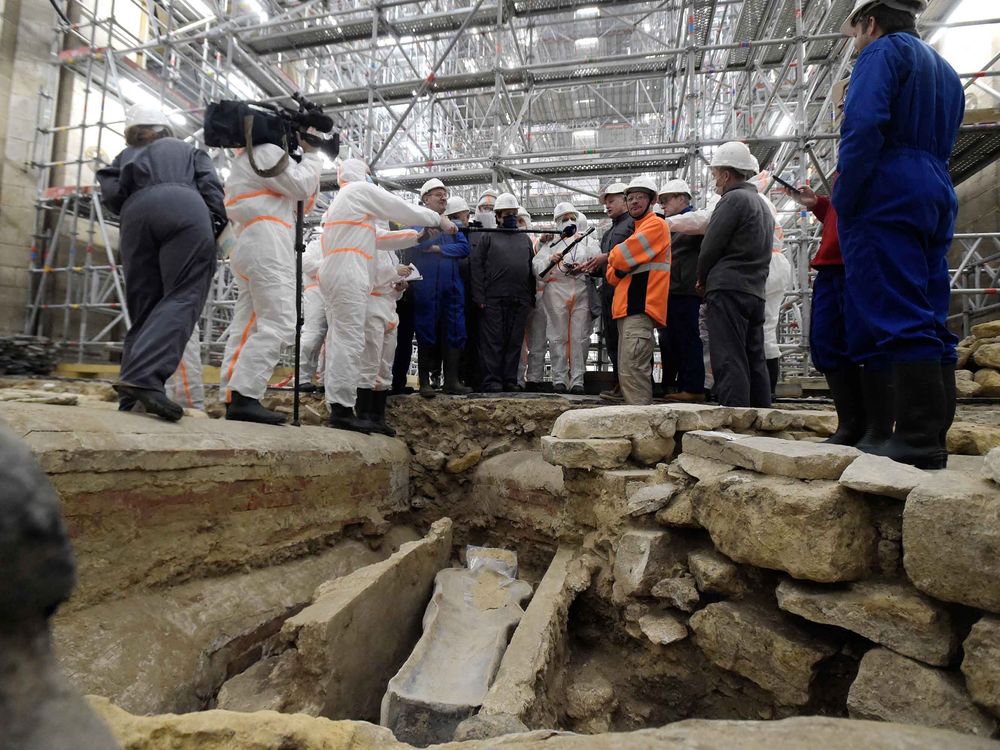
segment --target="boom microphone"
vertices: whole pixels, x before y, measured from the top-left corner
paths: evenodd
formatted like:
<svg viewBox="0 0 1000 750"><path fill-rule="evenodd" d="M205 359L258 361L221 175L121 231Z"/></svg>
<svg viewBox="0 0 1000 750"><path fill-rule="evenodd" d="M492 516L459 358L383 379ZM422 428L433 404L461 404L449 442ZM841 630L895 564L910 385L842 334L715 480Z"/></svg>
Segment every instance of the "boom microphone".
<svg viewBox="0 0 1000 750"><path fill-rule="evenodd" d="M333 119L329 116L321 112L309 111L299 115L301 125L307 128L313 128L322 133L328 133L333 130L334 124Z"/></svg>

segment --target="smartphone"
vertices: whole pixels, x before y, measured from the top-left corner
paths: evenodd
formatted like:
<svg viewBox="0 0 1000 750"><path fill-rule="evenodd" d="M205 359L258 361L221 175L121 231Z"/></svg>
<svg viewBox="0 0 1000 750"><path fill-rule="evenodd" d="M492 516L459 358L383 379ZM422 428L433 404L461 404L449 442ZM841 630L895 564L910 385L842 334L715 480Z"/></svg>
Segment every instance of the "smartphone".
<svg viewBox="0 0 1000 750"><path fill-rule="evenodd" d="M776 175L772 175L773 179L781 185L797 195L801 193L801 191L791 184L785 181Z"/></svg>

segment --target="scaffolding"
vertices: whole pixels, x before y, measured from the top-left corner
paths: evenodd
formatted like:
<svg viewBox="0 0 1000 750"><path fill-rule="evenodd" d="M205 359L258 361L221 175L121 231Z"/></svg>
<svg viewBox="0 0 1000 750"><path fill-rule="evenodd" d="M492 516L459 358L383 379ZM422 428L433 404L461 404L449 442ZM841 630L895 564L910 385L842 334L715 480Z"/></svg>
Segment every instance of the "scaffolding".
<svg viewBox="0 0 1000 750"><path fill-rule="evenodd" d="M710 192L709 160L715 147L728 140L745 140L768 173L827 193L836 161L837 128L833 86L849 72L853 51L838 29L853 0L648 0L644 2L569 0L392 0L372 5L360 0L69 0L70 23L57 27L53 51L54 77L38 136L39 210L26 331L43 331L66 342L81 360L119 348L127 321L116 257L114 228L93 200L93 172L105 158L101 132L120 134L120 119L106 116L107 103L153 96L177 116L182 133L197 141L202 108L222 96L288 103L295 90L321 103L334 118L348 153L368 159L380 182L393 189L413 191L434 176L472 202L486 185L514 192L536 218L548 219L555 204L568 199L592 218L604 216L596 197L605 182L638 174L687 178L701 206ZM819 224L769 183L765 191L777 206L796 280L783 308L780 335L786 374L808 374L809 259L818 244ZM952 161L953 180L960 183L1000 156L999 118L981 117L964 125ZM952 277L964 324L991 307L980 280L994 277L995 253L982 253L984 236L974 252L961 254ZM206 361L218 359L235 292L228 270L222 266L202 322ZM921 30L1000 23L998 18L958 23L945 22L958 0L933 0L921 19ZM966 85L1000 98L989 82L1000 73L1000 54L975 71L960 71ZM83 111L101 114L73 126L66 100L67 77L84 87ZM75 158L66 157L67 131L80 131ZM323 175L324 190L336 189L332 163ZM68 169L76 169L76 179L56 179ZM138 19L138 28L125 28L127 18Z"/></svg>

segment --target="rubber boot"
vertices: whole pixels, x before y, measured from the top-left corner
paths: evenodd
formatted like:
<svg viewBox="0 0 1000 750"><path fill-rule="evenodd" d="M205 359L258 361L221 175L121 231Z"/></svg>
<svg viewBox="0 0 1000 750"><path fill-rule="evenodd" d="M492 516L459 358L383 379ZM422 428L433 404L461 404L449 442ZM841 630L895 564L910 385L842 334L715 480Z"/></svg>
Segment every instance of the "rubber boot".
<svg viewBox="0 0 1000 750"><path fill-rule="evenodd" d="M169 399L164 393L152 389L140 388L124 384L115 384L113 387L119 395L119 410L123 410L122 405L131 401L133 406L128 409L134 408L135 402L141 403L147 413L156 415L168 421L179 421L183 416L184 412L183 407Z"/></svg>
<svg viewBox="0 0 1000 750"><path fill-rule="evenodd" d="M942 377L942 367L940 361L922 361L918 362L896 363L893 368L893 376L895 428L890 438L874 448L869 452L923 469L932 470L946 468L947 455L941 443L941 435L947 421L948 411L946 395Z"/></svg>
<svg viewBox="0 0 1000 750"><path fill-rule="evenodd" d="M267 409L256 399L247 397L233 390L231 400L226 406L226 413L225 418L229 420L251 422L273 425L281 425L287 421L287 415Z"/></svg>
<svg viewBox="0 0 1000 750"><path fill-rule="evenodd" d="M445 353L443 364L444 378L444 393L451 395L466 395L472 392L472 389L462 384L459 379L459 370L462 351L456 348L448 347Z"/></svg>
<svg viewBox="0 0 1000 750"><path fill-rule="evenodd" d="M330 416L327 422L328 426L338 429L353 431L366 434L370 434L374 429L374 424L368 420L356 417L352 409L337 403L329 403L330 411Z"/></svg>
<svg viewBox="0 0 1000 750"><path fill-rule="evenodd" d="M854 444L859 450L870 453L878 446L888 440L892 433L895 410L893 394L892 371L885 369L876 369L866 366L861 370L861 376L865 421L865 431L861 439Z"/></svg>
<svg viewBox="0 0 1000 750"><path fill-rule="evenodd" d="M427 399L434 398L436 394L430 379L430 374L433 358L433 353L427 348L423 348L418 345L418 365L419 395Z"/></svg>
<svg viewBox="0 0 1000 750"><path fill-rule="evenodd" d="M945 464L943 468L947 466L948 453L947 444L947 434L954 420L957 402L957 394L955 374L956 368L956 363L943 363L941 367L946 406L945 415L945 422L939 436L939 442L943 452Z"/></svg>
<svg viewBox="0 0 1000 750"><path fill-rule="evenodd" d="M355 415L359 419L374 422L371 416L373 409L373 390L369 388L358 388L356 391L356 400L354 410Z"/></svg>
<svg viewBox="0 0 1000 750"><path fill-rule="evenodd" d="M396 437L396 431L386 423L385 416L386 405L389 393L386 389L381 391L373 391L372 398L372 410L369 416L370 421L375 425L375 431L390 437Z"/></svg>
<svg viewBox="0 0 1000 750"><path fill-rule="evenodd" d="M838 417L838 427L834 434L823 442L841 445L853 445L864 436L866 427L865 406L861 376L861 368L853 365L825 373L825 375Z"/></svg>

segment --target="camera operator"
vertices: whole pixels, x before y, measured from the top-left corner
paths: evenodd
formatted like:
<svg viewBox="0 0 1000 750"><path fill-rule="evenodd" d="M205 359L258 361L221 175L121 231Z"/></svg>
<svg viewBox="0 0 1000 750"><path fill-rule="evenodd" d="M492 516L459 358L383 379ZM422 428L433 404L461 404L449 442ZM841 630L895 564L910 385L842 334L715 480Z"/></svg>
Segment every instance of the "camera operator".
<svg viewBox="0 0 1000 750"><path fill-rule="evenodd" d="M125 336L119 380L115 386L122 410L130 410L138 401L148 412L174 422L183 416L183 408L165 395L164 382L176 370L206 300L216 265L215 238L227 224L222 187L208 154L172 136L172 130L164 111L136 105L127 114L125 134L127 148L115 157L112 165L97 171L103 205L120 216L120 249L126 285L126 303L133 324Z"/></svg>
<svg viewBox="0 0 1000 750"><path fill-rule="evenodd" d="M305 214L312 210L319 187L321 162L315 148L299 137L302 155L288 159L285 169L272 176L260 176L253 166L265 172L275 167L286 153L282 147L265 142L238 153L226 186L226 206L240 236L231 257L231 267L235 276L238 292L221 370L220 394L226 401L226 419L271 424L284 424L287 415L263 408L259 400L264 395L283 346L293 343L296 323L296 270L294 242L297 201L305 201Z"/></svg>

